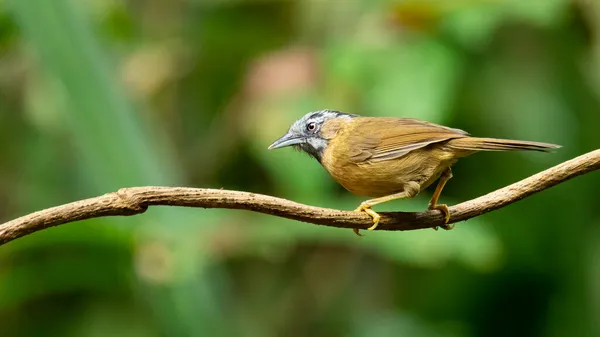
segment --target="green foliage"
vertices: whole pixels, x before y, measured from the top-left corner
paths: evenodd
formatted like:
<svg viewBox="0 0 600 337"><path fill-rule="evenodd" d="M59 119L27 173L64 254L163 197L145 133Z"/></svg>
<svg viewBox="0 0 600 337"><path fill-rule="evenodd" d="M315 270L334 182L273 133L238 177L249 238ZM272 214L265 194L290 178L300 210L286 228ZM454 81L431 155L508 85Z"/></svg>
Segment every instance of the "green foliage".
<svg viewBox="0 0 600 337"><path fill-rule="evenodd" d="M554 154L482 153L460 161L441 201L452 204L479 196L598 146L599 105L597 40L600 7L593 2L557 0L362 1L132 1L10 0L0 3L0 109L0 140L4 145L0 158L0 216L5 220L35 210L136 185L178 185L247 190L326 207L352 209L362 200L341 189L313 159L290 150L266 151L268 144L286 131L289 124L309 110L331 108L372 116L410 116L465 129L475 135L547 141L565 146ZM0 310L3 336L240 336L390 336L600 335L594 319L600 312L597 276L599 176L592 173L501 210L459 224L454 231L369 232L361 239L348 230L320 227L243 211L153 208L143 215L127 218L105 218L48 229L0 248ZM425 191L418 198L381 205L378 210L423 210L431 191Z"/></svg>

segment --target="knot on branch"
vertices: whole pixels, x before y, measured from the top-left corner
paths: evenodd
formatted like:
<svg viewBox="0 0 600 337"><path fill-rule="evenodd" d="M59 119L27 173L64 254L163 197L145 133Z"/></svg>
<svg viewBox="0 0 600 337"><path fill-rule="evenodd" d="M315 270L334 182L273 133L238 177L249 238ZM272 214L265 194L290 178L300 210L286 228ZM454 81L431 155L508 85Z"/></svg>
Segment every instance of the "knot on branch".
<svg viewBox="0 0 600 337"><path fill-rule="evenodd" d="M128 213L127 215L133 215L143 213L148 209L148 207L135 191L135 189L129 188L122 188L113 193L117 196L117 204L114 206L117 207L121 210Z"/></svg>

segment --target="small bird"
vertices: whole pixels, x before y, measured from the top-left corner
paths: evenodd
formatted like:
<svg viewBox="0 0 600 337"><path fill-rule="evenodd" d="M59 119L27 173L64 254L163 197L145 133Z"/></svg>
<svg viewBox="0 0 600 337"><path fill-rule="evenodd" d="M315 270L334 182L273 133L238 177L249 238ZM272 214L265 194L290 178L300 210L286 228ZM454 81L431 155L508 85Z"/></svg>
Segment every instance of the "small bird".
<svg viewBox="0 0 600 337"><path fill-rule="evenodd" d="M336 181L353 194L374 198L363 202L355 211L365 212L373 218L373 224L368 230L374 230L378 224L381 216L371 209L375 205L397 199L413 197L439 179L438 183L429 202L428 210L440 210L445 217L445 225L450 221L450 214L446 204L438 204L439 197L447 181L453 177L451 167L458 159L480 151L501 151L526 150L547 152L561 146L539 142L473 137L463 130L443 126L411 118L377 117L366 117L327 109L308 113L293 123L286 134L270 145L269 150L291 146L312 156L321 164ZM442 228L449 230L455 226L443 225ZM360 235L358 229L354 229L355 234Z"/></svg>

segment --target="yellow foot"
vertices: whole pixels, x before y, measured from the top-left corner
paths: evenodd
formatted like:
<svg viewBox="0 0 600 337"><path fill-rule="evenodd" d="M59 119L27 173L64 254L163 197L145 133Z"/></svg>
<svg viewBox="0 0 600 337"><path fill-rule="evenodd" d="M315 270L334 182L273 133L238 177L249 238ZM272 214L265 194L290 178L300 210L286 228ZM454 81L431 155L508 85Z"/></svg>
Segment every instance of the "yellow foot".
<svg viewBox="0 0 600 337"><path fill-rule="evenodd" d="M373 224L372 226L367 229L369 230L373 230L377 228L380 219L380 215L378 214L370 208L371 206L363 203L354 211L359 212L364 212L371 216L373 220ZM353 229L354 233L358 235L359 236L363 236L359 233L359 229L354 228L356 229Z"/></svg>
<svg viewBox="0 0 600 337"><path fill-rule="evenodd" d="M445 218L445 225L443 225L439 227L443 228L445 230L452 230L454 227L454 225L446 225L448 223L450 219L450 215L448 207L446 204L438 204L434 206L429 205L429 209L432 210L438 210L442 212L444 214ZM437 231L437 226L432 228Z"/></svg>

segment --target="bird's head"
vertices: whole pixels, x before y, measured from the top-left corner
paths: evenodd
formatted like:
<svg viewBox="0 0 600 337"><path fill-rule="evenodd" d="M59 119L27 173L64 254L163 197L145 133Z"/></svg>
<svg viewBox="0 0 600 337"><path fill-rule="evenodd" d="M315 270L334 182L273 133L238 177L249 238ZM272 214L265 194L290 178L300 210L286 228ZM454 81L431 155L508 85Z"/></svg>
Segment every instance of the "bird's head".
<svg viewBox="0 0 600 337"><path fill-rule="evenodd" d="M328 144L329 140L322 132L323 126L332 119L341 118L353 118L358 116L337 111L325 109L308 113L293 123L290 127L288 132L269 146L269 149L274 149L291 146L310 155L320 161L324 151Z"/></svg>

